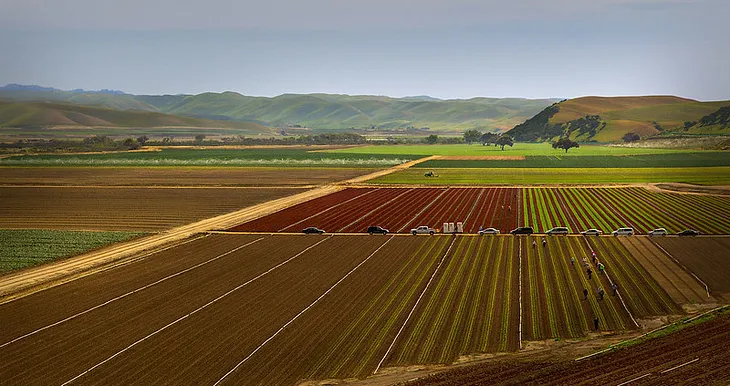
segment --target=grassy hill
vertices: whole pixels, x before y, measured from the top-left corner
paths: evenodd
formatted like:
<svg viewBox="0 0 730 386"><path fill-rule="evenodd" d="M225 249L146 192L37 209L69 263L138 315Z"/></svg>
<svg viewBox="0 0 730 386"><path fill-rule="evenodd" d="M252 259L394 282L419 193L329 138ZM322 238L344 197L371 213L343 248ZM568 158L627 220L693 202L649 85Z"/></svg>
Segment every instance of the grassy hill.
<svg viewBox="0 0 730 386"><path fill-rule="evenodd" d="M552 105L508 132L519 141L546 141L553 140L561 136L568 136L575 140L584 141L612 142L621 140L622 136L629 132L637 133L644 137L671 133L694 134L730 134L730 126L728 122L727 113L723 114L719 109L730 105L730 101L702 102L671 96L647 96L645 97L583 97L560 102Z"/></svg>
<svg viewBox="0 0 730 386"><path fill-rule="evenodd" d="M235 92L209 93L194 95L146 95L83 93L48 89L0 89L0 99L20 101L39 101L62 102L103 107L120 110L137 110L225 121L252 122L274 127L284 127L288 125L298 125L316 130L365 129L376 128L385 130L412 127L418 128L427 127L437 133L459 133L467 129L486 131L506 130L534 115L558 99L478 98L463 100L441 100L425 96L394 98L382 96L323 94L286 94L271 98L246 96Z"/></svg>
<svg viewBox="0 0 730 386"><path fill-rule="evenodd" d="M64 126L65 127L142 128L171 127L218 128L239 130L243 132L255 133L270 132L268 128L254 123L217 121L190 117L184 117L148 111L118 110L106 108L85 106L66 103L38 102L12 102L0 101L0 128L43 128Z"/></svg>

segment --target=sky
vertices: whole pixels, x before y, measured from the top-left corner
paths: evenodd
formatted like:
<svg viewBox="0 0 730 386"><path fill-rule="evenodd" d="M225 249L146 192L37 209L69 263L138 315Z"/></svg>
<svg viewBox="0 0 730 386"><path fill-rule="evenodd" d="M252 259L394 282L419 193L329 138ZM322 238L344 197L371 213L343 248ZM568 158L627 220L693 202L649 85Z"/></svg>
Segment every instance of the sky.
<svg viewBox="0 0 730 386"><path fill-rule="evenodd" d="M427 95L445 99L483 97L566 98L590 95L674 95L701 100L730 100L730 34L725 26L730 10L729 0L256 0L0 0L0 85L8 83L34 84L65 89L116 89L135 94L171 94L234 91L247 95L272 96L288 93L327 93L402 96Z"/></svg>

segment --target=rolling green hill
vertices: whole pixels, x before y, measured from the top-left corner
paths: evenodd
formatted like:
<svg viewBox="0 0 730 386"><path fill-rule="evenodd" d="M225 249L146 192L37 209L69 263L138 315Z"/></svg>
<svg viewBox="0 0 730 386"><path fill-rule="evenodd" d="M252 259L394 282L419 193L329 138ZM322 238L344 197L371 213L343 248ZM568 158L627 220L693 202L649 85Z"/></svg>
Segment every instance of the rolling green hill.
<svg viewBox="0 0 730 386"><path fill-rule="evenodd" d="M550 141L564 135L578 141L589 141L608 142L619 141L627 132L634 132L644 137L671 133L694 134L729 134L728 113L721 108L730 106L730 101L702 102L671 96L649 96L645 97L584 97L564 101L551 105L530 119L507 132L519 141Z"/></svg>
<svg viewBox="0 0 730 386"><path fill-rule="evenodd" d="M209 93L194 95L145 95L86 93L41 89L8 90L0 88L0 99L20 101L40 101L63 102L102 107L120 110L137 110L225 121L253 122L272 127L283 127L296 125L316 130L367 129L376 128L385 130L412 127L418 128L427 127L437 133L459 133L467 129L477 129L483 131L506 130L534 115L558 99L478 98L463 100L441 100L425 96L394 98L382 96L356 96L332 94L286 94L271 98L246 96L235 92Z"/></svg>
<svg viewBox="0 0 730 386"><path fill-rule="evenodd" d="M148 111L118 110L106 108L85 106L66 103L38 102L8 102L0 101L0 128L34 128L65 127L94 127L105 128L126 127L143 128L166 127L222 128L240 130L244 132L256 133L271 132L268 128L254 123L217 121L190 117L184 117Z"/></svg>

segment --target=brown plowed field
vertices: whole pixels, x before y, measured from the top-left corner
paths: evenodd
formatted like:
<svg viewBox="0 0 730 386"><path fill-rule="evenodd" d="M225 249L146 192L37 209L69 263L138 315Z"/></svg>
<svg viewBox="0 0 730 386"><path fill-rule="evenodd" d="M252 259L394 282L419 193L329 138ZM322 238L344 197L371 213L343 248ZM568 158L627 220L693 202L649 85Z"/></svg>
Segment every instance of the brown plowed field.
<svg viewBox="0 0 730 386"><path fill-rule="evenodd" d="M5 185L73 186L233 186L237 187L248 186L294 186L327 184L371 173L373 169L321 168L261 168L223 167L217 168L195 167L147 167L143 168L131 167L0 167L0 184Z"/></svg>
<svg viewBox="0 0 730 386"><path fill-rule="evenodd" d="M159 231L230 212L259 203L303 192L303 188L264 188L260 189L238 188L151 188L95 187L0 187L0 228L11 229L29 229L100 230Z"/></svg>
<svg viewBox="0 0 730 386"><path fill-rule="evenodd" d="M617 385L644 376L630 384L647 385L705 385L709 384L724 385L730 380L730 315L725 314L707 322L686 328L673 334L577 362L572 360L554 362L548 361L524 360L512 361L505 359L483 364L463 367L407 383L408 386L447 385L500 385L529 384L552 385ZM675 370L671 368L685 364Z"/></svg>
<svg viewBox="0 0 730 386"><path fill-rule="evenodd" d="M581 301L577 292L583 282L579 267L571 266L566 256L571 253L586 253L584 240L578 237L555 237L544 251L526 251L529 238L505 236L397 236L216 234L197 238L126 264L0 304L0 378L3 384L59 384L70 380L85 384L212 384L223 378L226 384L289 384L308 379L366 377L378 368L415 364L450 363L462 355L518 350L520 326L519 307L530 307L529 293L555 304L540 303L537 322L555 332L525 339L584 336L592 312L602 312L601 331L632 328L612 296L600 300ZM646 280L638 283L640 304L664 303L651 289L656 285L648 274ZM537 287L525 271L535 266ZM523 269L522 288L518 272L521 264ZM603 238L620 246L614 238Z"/></svg>
<svg viewBox="0 0 730 386"><path fill-rule="evenodd" d="M726 301L730 301L730 238L722 237L668 238L657 238L654 242L663 248L674 258L696 275L709 286L710 294L716 297L721 297Z"/></svg>
<svg viewBox="0 0 730 386"><path fill-rule="evenodd" d="M668 257L666 254L654 245L650 239L645 237L629 237L619 239L630 253L651 275L676 303L682 304L689 303L701 303L706 302L713 303L717 300L707 296L705 288L700 283Z"/></svg>

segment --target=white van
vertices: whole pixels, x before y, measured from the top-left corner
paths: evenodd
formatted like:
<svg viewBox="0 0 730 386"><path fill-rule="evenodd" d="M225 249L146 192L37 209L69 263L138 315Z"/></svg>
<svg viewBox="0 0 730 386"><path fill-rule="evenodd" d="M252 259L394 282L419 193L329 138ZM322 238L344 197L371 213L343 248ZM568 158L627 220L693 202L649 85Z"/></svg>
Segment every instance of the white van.
<svg viewBox="0 0 730 386"><path fill-rule="evenodd" d="M633 228L629 228L628 227L624 228L620 228L612 232L612 235L615 236L625 235L626 236L630 236L634 234L634 232Z"/></svg>

